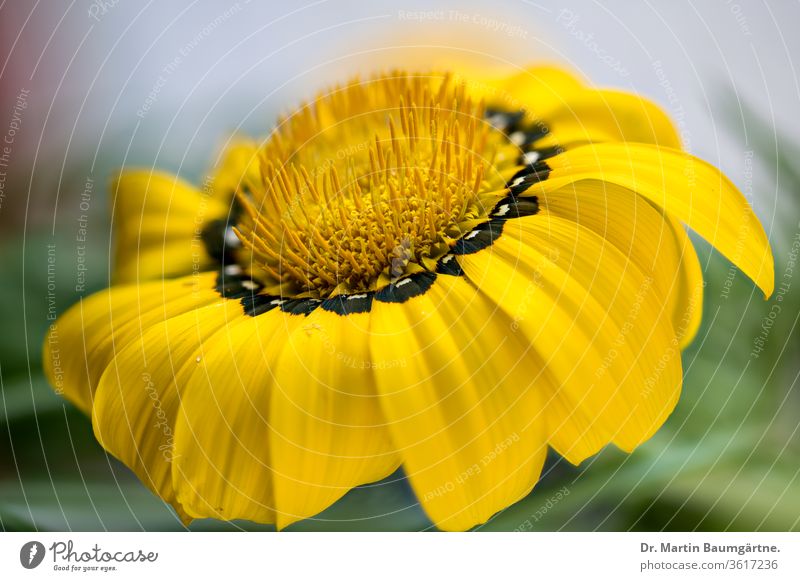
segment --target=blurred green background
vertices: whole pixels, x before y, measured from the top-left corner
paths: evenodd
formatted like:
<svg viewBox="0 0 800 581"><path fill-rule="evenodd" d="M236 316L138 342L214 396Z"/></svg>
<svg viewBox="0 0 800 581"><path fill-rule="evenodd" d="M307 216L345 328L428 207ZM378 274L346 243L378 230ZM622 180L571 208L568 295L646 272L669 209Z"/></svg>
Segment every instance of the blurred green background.
<svg viewBox="0 0 800 581"><path fill-rule="evenodd" d="M753 152L752 182L745 188L741 174L731 176L749 195L774 192L774 199L755 200L770 235L776 262L776 280L789 286L765 302L750 281L701 241L694 237L705 272L704 322L696 340L683 354L685 376L683 393L677 409L657 435L630 456L610 448L576 468L554 456L549 458L541 481L530 496L493 518L482 530L800 530L800 335L797 331L800 297L791 264L800 243L800 152L793 130L780 132L764 106L750 104L728 80L718 78L709 93L715 132ZM2 530L181 530L185 528L167 506L141 486L128 470L104 452L94 439L89 419L54 394L42 376L40 358L53 282L57 309L60 314L83 293L75 292L75 217L36 209L45 200L50 211L57 191L76 205L87 175L96 175L89 214L92 230L87 259L86 293L108 285L108 229L104 171L87 172L87 168L109 168L128 160L151 162L197 179L212 147L205 143L194 153L196 131L187 145L159 160L141 153L165 146L154 139L133 141L140 124L135 120L118 132L135 145L124 150L74 147L64 154L61 167L39 164L37 172L17 174L6 186L0 233L0 524ZM317 518L292 525L291 530L428 530L431 526L399 472L383 482L357 489ZM196 521L191 530L225 530L270 528L244 523ZM712 138L699 131L693 143L702 155ZM754 340L765 333L769 329L763 352L754 353ZM55 271L47 272L50 245L55 245ZM12 105L17 86L5 85L6 101ZM61 115L60 122L75 129L79 119ZM14 154L34 158L41 149L32 147ZM261 118L240 123L245 127L266 127ZM86 85L74 82L71 90L80 97ZM228 126L237 115L227 109ZM280 107L267 105L271 114Z"/></svg>

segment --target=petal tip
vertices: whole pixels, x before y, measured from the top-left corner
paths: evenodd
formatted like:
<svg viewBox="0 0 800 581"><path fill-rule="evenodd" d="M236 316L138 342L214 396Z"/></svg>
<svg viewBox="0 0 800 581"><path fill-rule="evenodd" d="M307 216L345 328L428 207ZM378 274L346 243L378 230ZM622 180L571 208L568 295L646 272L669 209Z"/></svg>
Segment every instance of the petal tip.
<svg viewBox="0 0 800 581"><path fill-rule="evenodd" d="M758 276L755 280L755 283L764 295L764 300L766 301L770 299L774 291L775 285L775 276L774 259L769 242L767 242L766 251L766 255L762 264L762 268Z"/></svg>

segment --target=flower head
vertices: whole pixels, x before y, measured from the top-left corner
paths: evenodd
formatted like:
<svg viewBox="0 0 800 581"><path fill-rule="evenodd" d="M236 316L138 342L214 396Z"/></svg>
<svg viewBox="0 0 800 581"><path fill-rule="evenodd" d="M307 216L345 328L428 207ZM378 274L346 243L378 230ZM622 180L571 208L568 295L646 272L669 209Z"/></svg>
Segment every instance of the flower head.
<svg viewBox="0 0 800 581"><path fill-rule="evenodd" d="M610 442L630 452L658 430L677 403L681 385L680 349L696 334L701 316L703 273L682 223L688 225L744 271L768 296L773 290L773 261L765 233L741 194L717 169L683 152L671 122L657 106L635 95L588 89L566 72L544 67L501 80L466 79L452 75L396 72L335 87L281 120L263 143L236 141L201 190L172 176L148 170L125 170L115 181L115 285L80 302L58 320L47 337L45 364L54 384L53 350L57 349L66 396L91 416L97 438L185 519L209 517L287 524L318 514L355 486L379 480L402 465L426 513L442 529L468 529L528 494L538 479L548 446L576 465Z"/></svg>

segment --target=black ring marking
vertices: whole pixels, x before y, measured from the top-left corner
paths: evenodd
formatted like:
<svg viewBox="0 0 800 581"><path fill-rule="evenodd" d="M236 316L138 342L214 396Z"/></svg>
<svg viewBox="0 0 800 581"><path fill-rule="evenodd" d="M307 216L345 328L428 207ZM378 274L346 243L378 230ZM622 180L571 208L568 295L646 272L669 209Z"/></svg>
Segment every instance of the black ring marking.
<svg viewBox="0 0 800 581"><path fill-rule="evenodd" d="M300 315L307 316L319 306L322 300L310 298L288 298L286 299L279 300L279 306L282 312L294 315Z"/></svg>
<svg viewBox="0 0 800 581"><path fill-rule="evenodd" d="M231 265L219 272L215 289L223 298L240 301L246 315L254 317L265 313L277 307L283 312L295 315L308 315L322 303L319 299L307 298L282 298L274 295L262 294L263 285L245 274L235 271L239 266Z"/></svg>
<svg viewBox="0 0 800 581"><path fill-rule="evenodd" d="M402 303L412 298L423 294L430 289L437 277L436 273L426 272L419 272L404 277L379 290L375 294L375 299L381 302L392 303Z"/></svg>
<svg viewBox="0 0 800 581"><path fill-rule="evenodd" d="M372 291L352 294L348 295L340 295L322 301L321 308L326 311L333 312L339 315L345 316L350 314L370 312L375 293Z"/></svg>
<svg viewBox="0 0 800 581"><path fill-rule="evenodd" d="M270 311L277 307L279 307L282 301L279 297L262 294L251 294L241 299L241 303L244 309L244 313L248 316L255 317Z"/></svg>
<svg viewBox="0 0 800 581"><path fill-rule="evenodd" d="M228 220L224 219L215 219L204 225L200 234L201 239L209 256L216 261L220 263L224 262L229 263L233 263L233 258L231 254L232 247L225 243L226 233L229 227Z"/></svg>
<svg viewBox="0 0 800 581"><path fill-rule="evenodd" d="M506 134L513 143L520 147L525 148L529 146L533 143L549 134L549 128L540 122L525 124L525 110L510 111L499 108L494 108L490 107L485 110L485 118L490 125Z"/></svg>
<svg viewBox="0 0 800 581"><path fill-rule="evenodd" d="M321 303L320 299L304 298L283 298L271 295L251 293L241 298L241 303L244 309L244 313L249 316L255 317L277 308L283 312L291 315L306 316L315 310Z"/></svg>
<svg viewBox="0 0 800 581"><path fill-rule="evenodd" d="M487 108L485 111L485 118L492 126L501 131L506 132L512 132L516 130L524 117L524 111L520 110L513 112L495 108Z"/></svg>
<svg viewBox="0 0 800 581"><path fill-rule="evenodd" d="M246 296L258 293L264 287L260 283L243 273L236 271L239 267L235 265L231 265L220 271L217 278L215 289L223 298L234 299L239 299Z"/></svg>
<svg viewBox="0 0 800 581"><path fill-rule="evenodd" d="M503 220L491 220L477 226L474 229L457 240L451 251L451 254L458 255L472 254L492 245L497 238L501 235L503 227Z"/></svg>
<svg viewBox="0 0 800 581"><path fill-rule="evenodd" d="M549 130L545 127L537 128L527 130L521 129L508 133L508 137L511 142L518 147L524 150L528 150L532 144L549 134Z"/></svg>
<svg viewBox="0 0 800 581"><path fill-rule="evenodd" d="M224 218L212 220L203 226L200 234L200 238L204 245L207 252L211 258L222 264L235 264L235 259L232 252L242 246L232 229L242 212L242 206L232 193L233 197L228 215Z"/></svg>
<svg viewBox="0 0 800 581"><path fill-rule="evenodd" d="M439 274L454 276L463 276L464 273L454 254L448 254L437 260L436 271Z"/></svg>
<svg viewBox="0 0 800 581"><path fill-rule="evenodd" d="M494 219L509 219L535 215L540 211L537 196L521 197L508 196L496 204L490 215Z"/></svg>
<svg viewBox="0 0 800 581"><path fill-rule="evenodd" d="M540 148L542 149L533 148L523 153L518 159L518 164L523 165L530 166L565 152L565 149L559 146L550 146L552 147Z"/></svg>
<svg viewBox="0 0 800 581"><path fill-rule="evenodd" d="M507 185L512 196L517 196L523 193L536 183L546 180L549 176L551 169L545 161L539 161L534 164L524 167L512 176Z"/></svg>

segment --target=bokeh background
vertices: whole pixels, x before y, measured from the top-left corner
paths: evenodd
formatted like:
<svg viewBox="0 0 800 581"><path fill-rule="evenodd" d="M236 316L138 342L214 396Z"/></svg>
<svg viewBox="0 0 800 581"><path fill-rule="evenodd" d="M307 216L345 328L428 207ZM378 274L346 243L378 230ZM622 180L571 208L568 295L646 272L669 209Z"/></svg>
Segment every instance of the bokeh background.
<svg viewBox="0 0 800 581"><path fill-rule="evenodd" d="M481 530L800 530L800 336L797 331L800 296L800 119L798 3L760 0L652 1L530 0L433 2L337 1L278 3L239 1L133 2L129 0L7 0L0 5L0 140L0 247L0 527L5 530L180 530L185 528L172 512L94 441L89 420L51 392L40 370L40 350L49 315L60 314L80 297L107 285L110 259L107 184L110 173L121 166L154 166L197 180L214 164L222 143L234 132L263 136L277 115L331 82L381 68L477 65L512 71L535 62L558 62L581 73L592 84L638 91L663 105L678 123L686 149L722 168L752 203L773 243L778 293L766 302L744 276L695 237L707 281L702 332L683 356L685 379L681 402L660 433L629 457L611 448L576 468L553 456L533 494L495 517ZM319 517L290 527L303 530L422 530L431 528L400 473L384 482L355 490ZM190 529L254 529L253 524L198 521Z"/></svg>

